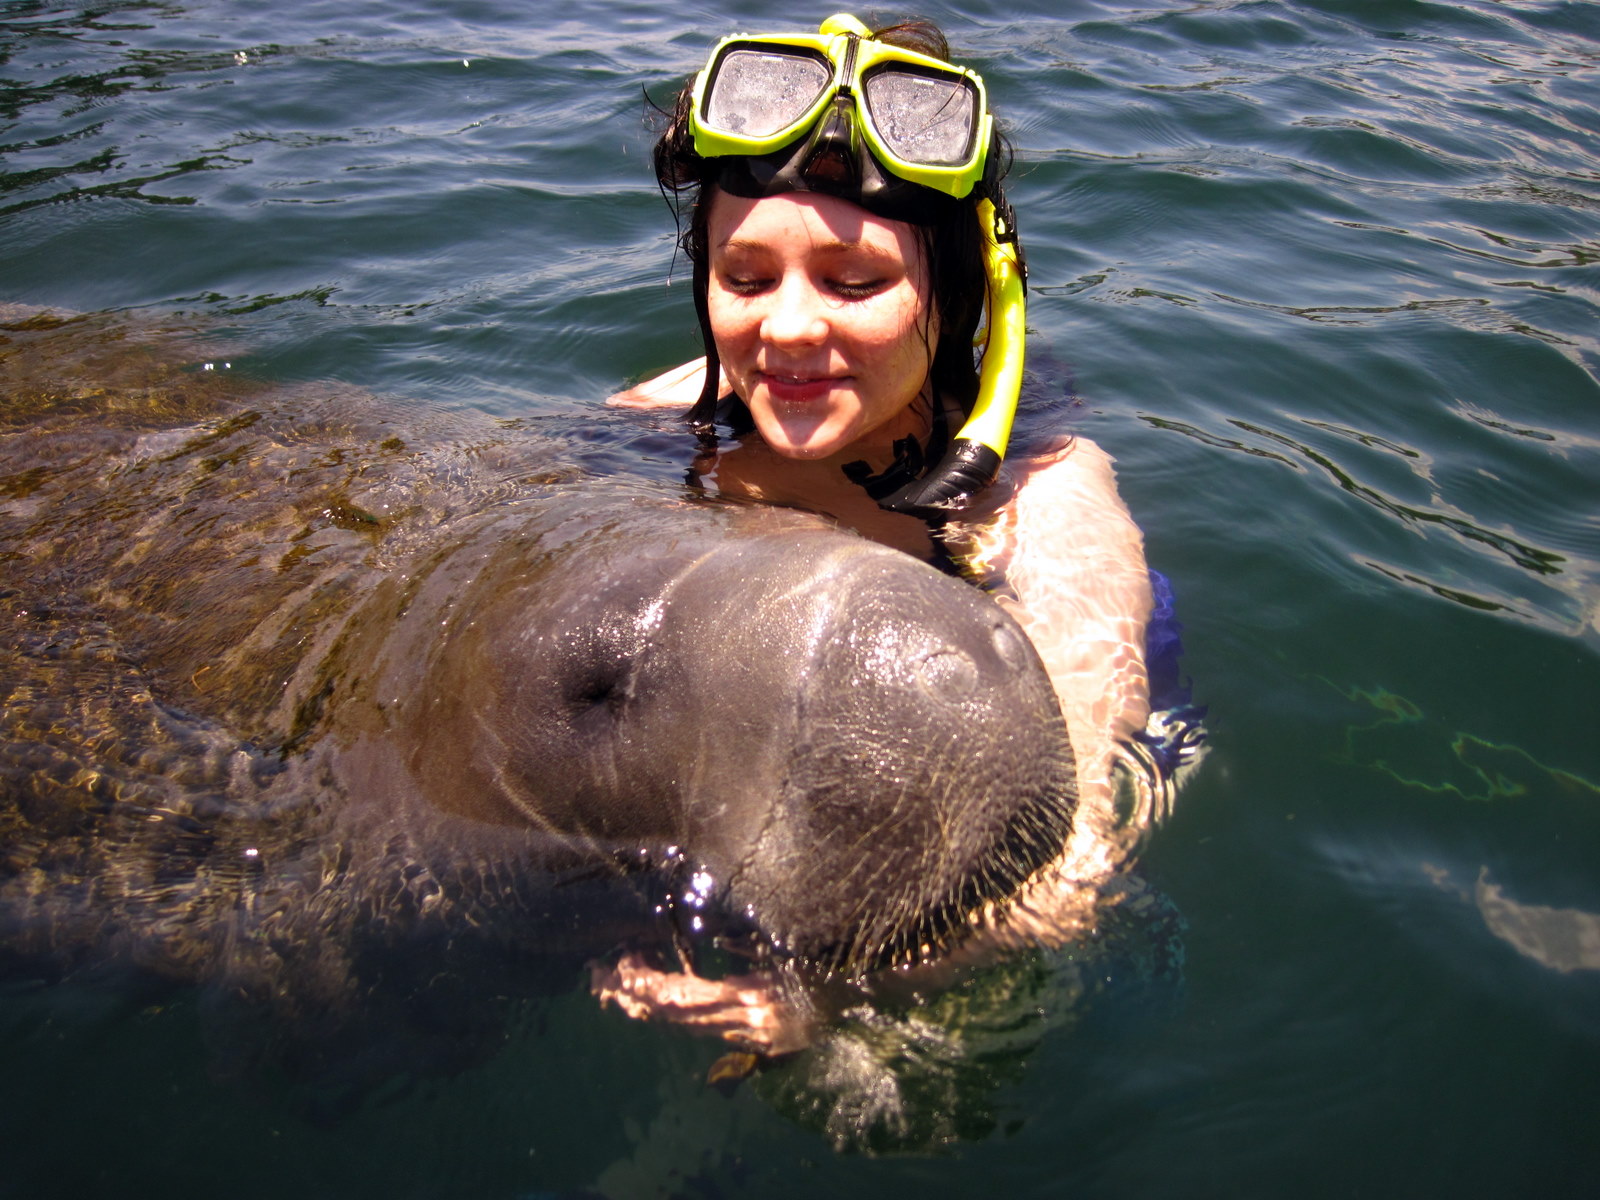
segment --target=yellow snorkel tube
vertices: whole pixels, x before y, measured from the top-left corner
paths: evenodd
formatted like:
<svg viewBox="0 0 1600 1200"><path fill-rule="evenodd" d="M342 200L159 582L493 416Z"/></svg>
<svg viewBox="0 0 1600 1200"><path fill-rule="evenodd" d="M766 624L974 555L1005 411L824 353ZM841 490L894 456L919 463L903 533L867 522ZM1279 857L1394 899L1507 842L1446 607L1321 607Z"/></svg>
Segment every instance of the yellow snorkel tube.
<svg viewBox="0 0 1600 1200"><path fill-rule="evenodd" d="M980 369L978 394L971 413L939 463L922 478L900 488L879 501L881 508L928 518L946 515L968 507L979 492L994 482L1007 450L1022 385L1026 331L1025 268L1020 260L1014 221L998 213L991 199L980 200L977 211L985 233L985 256L988 279L988 330Z"/></svg>

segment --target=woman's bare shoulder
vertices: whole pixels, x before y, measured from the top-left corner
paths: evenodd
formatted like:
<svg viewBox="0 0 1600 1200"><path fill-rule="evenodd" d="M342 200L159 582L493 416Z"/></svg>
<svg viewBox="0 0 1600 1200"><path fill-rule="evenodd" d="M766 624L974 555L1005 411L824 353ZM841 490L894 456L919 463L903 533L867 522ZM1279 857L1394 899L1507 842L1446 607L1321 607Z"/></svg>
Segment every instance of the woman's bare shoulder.
<svg viewBox="0 0 1600 1200"><path fill-rule="evenodd" d="M1098 810L1108 795L1112 747L1141 728L1148 716L1148 688L1142 654L1152 598L1142 534L1119 494L1112 457L1089 439L1078 438L1009 464L1014 486L1010 497L992 521L976 530L974 539L982 564L1013 599L1009 607L1031 637L1055 684L1079 760L1080 800Z"/></svg>
<svg viewBox="0 0 1600 1200"><path fill-rule="evenodd" d="M1127 509L1118 492L1113 458L1095 442L1081 437L1070 437L1050 448L1019 458L1011 466L1014 498L1020 500L1026 497L1031 504L1072 502L1080 516L1127 518Z"/></svg>
<svg viewBox="0 0 1600 1200"><path fill-rule="evenodd" d="M703 388L707 359L700 357L664 372L607 398L606 405L639 408L688 408L698 399ZM722 386L723 393L728 390L725 380Z"/></svg>
<svg viewBox="0 0 1600 1200"><path fill-rule="evenodd" d="M1030 558L1081 560L1086 550L1102 555L1108 547L1117 547L1121 557L1142 557L1142 539L1118 491L1112 456L1087 438L1072 437L1040 451L1008 458L989 504L981 504L952 530L958 543L966 542L974 567L993 578L1006 576L1018 553L1026 551Z"/></svg>

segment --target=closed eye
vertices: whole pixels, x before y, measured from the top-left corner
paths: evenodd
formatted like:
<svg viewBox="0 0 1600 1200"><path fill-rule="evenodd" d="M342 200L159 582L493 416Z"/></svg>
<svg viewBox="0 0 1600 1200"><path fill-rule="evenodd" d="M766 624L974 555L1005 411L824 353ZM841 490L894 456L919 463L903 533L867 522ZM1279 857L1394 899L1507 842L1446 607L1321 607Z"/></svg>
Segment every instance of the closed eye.
<svg viewBox="0 0 1600 1200"><path fill-rule="evenodd" d="M830 291L846 300L856 300L867 299L884 291L888 285L888 281L883 279L873 279L865 281L845 280L830 280L827 285Z"/></svg>
<svg viewBox="0 0 1600 1200"><path fill-rule="evenodd" d="M724 290L736 295L745 296L758 295L771 288L774 280L760 276L737 276L724 274L719 277L719 282Z"/></svg>

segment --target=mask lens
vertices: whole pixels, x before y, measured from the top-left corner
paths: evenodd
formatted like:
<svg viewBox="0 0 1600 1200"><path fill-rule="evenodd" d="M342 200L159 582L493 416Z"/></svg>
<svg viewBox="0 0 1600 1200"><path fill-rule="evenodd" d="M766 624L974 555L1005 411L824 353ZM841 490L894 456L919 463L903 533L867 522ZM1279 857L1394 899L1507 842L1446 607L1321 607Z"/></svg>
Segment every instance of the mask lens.
<svg viewBox="0 0 1600 1200"><path fill-rule="evenodd" d="M757 139L772 136L794 124L809 110L833 80L830 64L801 52L787 52L743 48L731 50L722 56L711 82L700 119L704 125L719 132Z"/></svg>
<svg viewBox="0 0 1600 1200"><path fill-rule="evenodd" d="M865 81L866 100L877 134L892 153L904 162L932 166L955 166L966 162L970 157L974 131L978 123L978 95L968 79L956 76L934 76L890 68L878 71Z"/></svg>

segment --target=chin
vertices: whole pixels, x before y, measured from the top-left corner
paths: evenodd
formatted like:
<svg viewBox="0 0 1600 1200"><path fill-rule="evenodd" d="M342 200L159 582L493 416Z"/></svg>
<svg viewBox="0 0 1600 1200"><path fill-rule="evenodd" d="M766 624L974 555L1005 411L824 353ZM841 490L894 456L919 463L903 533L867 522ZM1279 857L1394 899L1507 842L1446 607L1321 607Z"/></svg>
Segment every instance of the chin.
<svg viewBox="0 0 1600 1200"><path fill-rule="evenodd" d="M846 448L852 439L846 433L813 426L807 429L798 429L769 420L763 421L758 418L756 422L758 430L769 446L782 457L804 460L814 460L828 457Z"/></svg>
<svg viewBox="0 0 1600 1200"><path fill-rule="evenodd" d="M843 444L830 440L824 443L808 442L798 444L790 442L768 440L769 444L779 456L799 460L819 460L829 457L844 448Z"/></svg>

